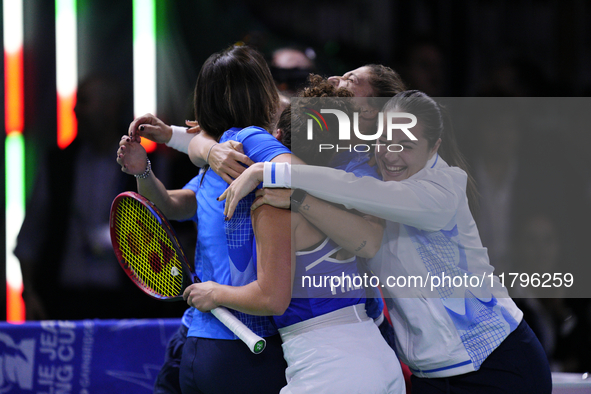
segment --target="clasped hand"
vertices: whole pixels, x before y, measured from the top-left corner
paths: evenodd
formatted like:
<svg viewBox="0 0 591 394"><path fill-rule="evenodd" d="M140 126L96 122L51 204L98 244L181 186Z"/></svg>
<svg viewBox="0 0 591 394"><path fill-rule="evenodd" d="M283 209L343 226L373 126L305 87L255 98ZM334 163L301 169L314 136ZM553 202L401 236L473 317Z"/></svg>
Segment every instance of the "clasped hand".
<svg viewBox="0 0 591 394"><path fill-rule="evenodd" d="M128 136L122 136L122 137L119 143L119 147L117 151L117 163L121 166L121 170L124 172L132 175L141 174L145 171L147 162L147 154L144 148L140 143L133 140Z"/></svg>
<svg viewBox="0 0 591 394"><path fill-rule="evenodd" d="M191 285L186 288L182 296L189 306L194 307L202 312L207 312L219 306L214 299L214 289L219 286L219 284L208 280L207 282L197 283Z"/></svg>

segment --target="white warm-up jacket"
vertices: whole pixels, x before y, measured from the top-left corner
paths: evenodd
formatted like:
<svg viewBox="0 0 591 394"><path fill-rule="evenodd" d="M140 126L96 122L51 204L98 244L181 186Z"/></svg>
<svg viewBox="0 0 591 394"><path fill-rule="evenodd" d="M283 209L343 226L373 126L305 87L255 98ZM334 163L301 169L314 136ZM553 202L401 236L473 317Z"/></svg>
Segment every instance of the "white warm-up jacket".
<svg viewBox="0 0 591 394"><path fill-rule="evenodd" d="M448 165L436 154L421 171L402 181L383 182L370 177L359 178L340 170L313 166L265 163L264 187L300 188L321 199L341 204L348 208L386 219L386 224L381 249L369 263L372 273L378 276L395 331L397 352L402 361L419 377L447 377L478 370L485 359L521 322L523 315L493 272L486 250L482 245L476 225L469 209L466 194L467 175L463 170Z"/></svg>

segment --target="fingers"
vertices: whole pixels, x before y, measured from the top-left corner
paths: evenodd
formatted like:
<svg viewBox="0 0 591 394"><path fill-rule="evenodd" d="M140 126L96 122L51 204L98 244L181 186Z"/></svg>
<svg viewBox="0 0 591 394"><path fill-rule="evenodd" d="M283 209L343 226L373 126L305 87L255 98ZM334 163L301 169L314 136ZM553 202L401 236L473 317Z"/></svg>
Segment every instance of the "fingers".
<svg viewBox="0 0 591 394"><path fill-rule="evenodd" d="M121 167L121 171L122 171L128 174L142 173L141 169L145 169L146 157L145 149L138 143L128 136L123 136L120 141L116 154L116 161Z"/></svg>
<svg viewBox="0 0 591 394"><path fill-rule="evenodd" d="M261 205L266 204L273 206L277 208L285 209L289 209L291 201L289 196L291 191L288 189L260 189L255 192L256 199L251 207L252 211L257 208Z"/></svg>
<svg viewBox="0 0 591 394"><path fill-rule="evenodd" d="M230 183L239 176L247 169L237 162L231 162L226 164L222 164L220 167L220 171L232 178L228 183Z"/></svg>
<svg viewBox="0 0 591 394"><path fill-rule="evenodd" d="M142 124L154 124L157 120L154 115L148 113L148 114L143 115L136 118L131 122L128 131L128 135L133 138L136 138L138 129L140 129Z"/></svg>
<svg viewBox="0 0 591 394"><path fill-rule="evenodd" d="M220 175L224 181L230 185L239 174L233 176L233 177L225 173L220 174Z"/></svg>
<svg viewBox="0 0 591 394"><path fill-rule="evenodd" d="M132 142L132 138L126 135L123 135L120 140L119 145L122 146L127 144L131 142Z"/></svg>
<svg viewBox="0 0 591 394"><path fill-rule="evenodd" d="M124 163L124 158L127 148L125 145L121 145L117 151L117 157L116 161L121 167L121 171L127 173L128 173L127 163Z"/></svg>
<svg viewBox="0 0 591 394"><path fill-rule="evenodd" d="M128 134L134 141L141 142L141 136L157 143L166 143L170 137L170 131L168 130L168 126L155 116L151 114L147 114L142 116L141 116L132 121L129 127Z"/></svg>
<svg viewBox="0 0 591 394"><path fill-rule="evenodd" d="M243 163L249 167L254 164L255 164L255 162L251 160L248 156L244 155L243 154L243 159L239 160Z"/></svg>
<svg viewBox="0 0 591 394"><path fill-rule="evenodd" d="M243 146L241 142L234 141L230 140L232 141L228 141L231 147L235 152L233 152L229 153L229 157L238 162L244 163L248 166L249 166L255 163L249 158L249 157L244 154Z"/></svg>
<svg viewBox="0 0 591 394"><path fill-rule="evenodd" d="M238 152L243 153L244 153L243 147L242 143L241 143L237 141L230 140L229 142L231 147Z"/></svg>
<svg viewBox="0 0 591 394"><path fill-rule="evenodd" d="M228 220L232 218L238 202L236 199L229 197L226 201L225 208L224 206L224 211L225 219Z"/></svg>
<svg viewBox="0 0 591 394"><path fill-rule="evenodd" d="M234 179L244 172L246 168L242 163L248 164L253 163L249 157L238 151L242 149L242 144L232 141L228 141L223 143L214 145L210 150L208 156L208 162L212 169L225 180L228 184L232 183Z"/></svg>
<svg viewBox="0 0 591 394"><path fill-rule="evenodd" d="M242 144L238 142L230 141L232 142L231 146L236 151L229 155L235 160L235 161L243 163L247 165L248 166L250 166L255 163L248 156L244 154Z"/></svg>
<svg viewBox="0 0 591 394"><path fill-rule="evenodd" d="M224 214L225 220L228 220L230 217L231 219L230 210L230 206L231 198L228 198L225 203L224 206ZM224 191L224 195L226 195L228 190L228 188L225 193Z"/></svg>
<svg viewBox="0 0 591 394"><path fill-rule="evenodd" d="M127 164L124 163L122 157L124 156L120 155L117 159L117 163L121 166L121 171L127 173L128 173L128 171Z"/></svg>
<svg viewBox="0 0 591 394"><path fill-rule="evenodd" d="M228 189L226 189L217 199L218 201L222 201L225 200L228 193Z"/></svg>
<svg viewBox="0 0 591 394"><path fill-rule="evenodd" d="M260 197L255 199L251 207L252 212L262 205L266 203L264 197Z"/></svg>
<svg viewBox="0 0 591 394"><path fill-rule="evenodd" d="M239 153L235 151L230 151L225 159L220 163L219 170L226 173L235 179L237 177L245 171L247 167L244 167L241 163L247 164L248 163L254 163L246 155Z"/></svg>
<svg viewBox="0 0 591 394"><path fill-rule="evenodd" d="M133 136L139 124L141 124L140 122L140 118L135 118L130 124L130 125L128 129L128 134L129 136Z"/></svg>
<svg viewBox="0 0 591 394"><path fill-rule="evenodd" d="M147 138L147 137L152 136L159 130L157 126L153 126L148 124L143 124L138 127L138 131L135 136L138 140L139 142L140 138L138 137L142 137Z"/></svg>
<svg viewBox="0 0 591 394"><path fill-rule="evenodd" d="M125 145L121 145L117 151L117 163L121 165L122 164L121 162L123 158L126 148L126 146Z"/></svg>
<svg viewBox="0 0 591 394"><path fill-rule="evenodd" d="M197 121L192 121L186 120L185 123L190 128L186 131L189 133L193 133L197 134L201 132L202 131Z"/></svg>

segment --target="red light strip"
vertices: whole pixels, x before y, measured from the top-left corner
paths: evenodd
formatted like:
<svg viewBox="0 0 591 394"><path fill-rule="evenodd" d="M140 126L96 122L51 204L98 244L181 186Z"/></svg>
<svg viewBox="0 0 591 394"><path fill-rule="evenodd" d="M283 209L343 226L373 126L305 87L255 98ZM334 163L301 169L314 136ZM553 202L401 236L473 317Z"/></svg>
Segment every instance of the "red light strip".
<svg viewBox="0 0 591 394"><path fill-rule="evenodd" d="M7 135L13 132L22 133L24 122L23 95L24 97L23 70L23 53L22 48L13 53L5 52L5 126Z"/></svg>

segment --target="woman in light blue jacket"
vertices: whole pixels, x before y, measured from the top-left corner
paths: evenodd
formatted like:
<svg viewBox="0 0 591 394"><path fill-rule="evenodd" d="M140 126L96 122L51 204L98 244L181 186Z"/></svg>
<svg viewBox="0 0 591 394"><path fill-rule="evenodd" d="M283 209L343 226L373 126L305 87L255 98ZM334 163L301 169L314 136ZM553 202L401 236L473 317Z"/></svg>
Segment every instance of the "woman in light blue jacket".
<svg viewBox="0 0 591 394"><path fill-rule="evenodd" d="M548 362L539 341L523 319L523 315L493 272L469 207L467 188L471 183L459 155L450 128L446 128L440 105L419 91L406 91L389 100L382 112L400 112L414 114L419 122L406 133L395 128L390 136L384 135L377 141L375 157L383 182L369 177L358 178L335 169L283 164L259 163L246 170L226 191L226 215L231 215L234 204L251 184L264 180L265 187L300 189L297 195L300 212L331 238L344 230L334 225L334 218L323 216L322 199L388 220L381 249L368 265L380 281L395 331L398 356L411 368L413 393L551 393L551 377ZM269 203L281 206L278 191L258 191L262 197L256 204ZM388 150L383 147L395 144L403 148Z"/></svg>

